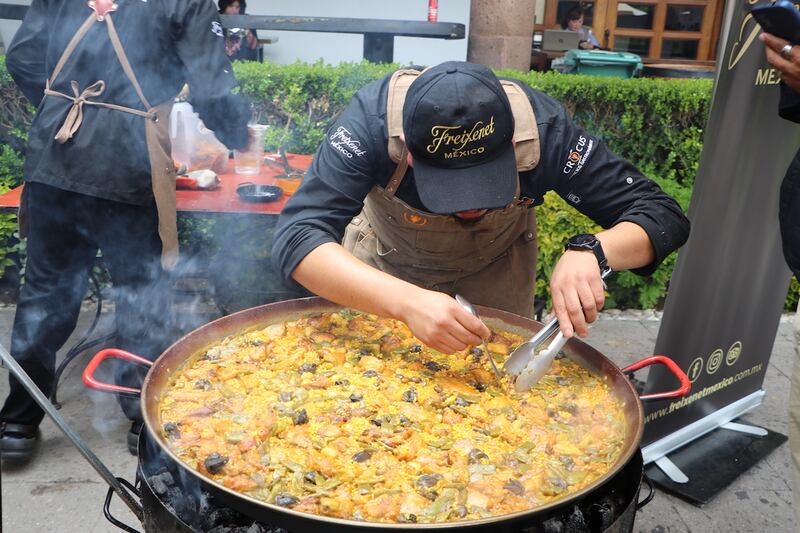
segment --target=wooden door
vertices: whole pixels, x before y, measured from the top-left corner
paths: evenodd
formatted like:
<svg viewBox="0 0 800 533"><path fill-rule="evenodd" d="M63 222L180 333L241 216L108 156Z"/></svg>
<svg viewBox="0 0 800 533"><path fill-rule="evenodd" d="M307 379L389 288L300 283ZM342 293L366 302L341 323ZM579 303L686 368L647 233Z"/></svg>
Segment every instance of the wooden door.
<svg viewBox="0 0 800 533"><path fill-rule="evenodd" d="M580 5L585 9L585 24L592 27L602 46L611 50L632 52L651 62L656 60L683 61L714 61L724 4L721 0L592 0L580 2L573 0L546 0L544 22L535 29L559 27L563 15L573 6Z"/></svg>
<svg viewBox="0 0 800 533"><path fill-rule="evenodd" d="M643 58L685 61L702 61L713 60L715 56L715 48L721 20L720 12L723 3L719 0L636 0L629 2L618 0L609 0L605 29L608 33L608 47L614 50L634 52Z"/></svg>

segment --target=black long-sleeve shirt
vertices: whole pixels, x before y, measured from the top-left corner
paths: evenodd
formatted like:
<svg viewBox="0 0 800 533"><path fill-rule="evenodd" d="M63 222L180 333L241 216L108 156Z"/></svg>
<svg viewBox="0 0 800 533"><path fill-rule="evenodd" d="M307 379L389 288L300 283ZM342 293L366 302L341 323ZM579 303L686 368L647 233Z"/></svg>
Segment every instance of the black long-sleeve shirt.
<svg viewBox="0 0 800 533"><path fill-rule="evenodd" d="M38 109L29 133L24 178L74 192L121 202L144 205L152 202L150 166L145 139L145 118L89 104L83 106L83 123L72 139L62 145L53 140L73 102L60 97L44 96L45 85L68 42L91 12L85 0L33 0L24 20L7 50L6 65L23 93ZM249 118L249 104L243 96L231 93L236 82L224 50L222 32L217 11L210 0L120 1L118 10L111 15L128 59L149 103L157 106L175 97L185 83L189 83L193 106L209 129L228 147L243 147L247 141L246 123ZM65 65L51 89L71 95L70 81L77 81L81 90L102 79L106 84L105 93L93 99L142 110L143 106L120 64L112 47L104 22L95 22Z"/></svg>
<svg viewBox="0 0 800 533"><path fill-rule="evenodd" d="M783 251L786 262L798 280L800 280L800 150L798 150L785 175L781 185L779 200L779 219ZM783 118L800 124L800 94L781 82L781 88L779 107L779 115Z"/></svg>
<svg viewBox="0 0 800 533"><path fill-rule="evenodd" d="M624 220L636 223L644 229L652 242L655 253L654 263L635 271L643 275L650 274L667 255L682 245L688 237L689 223L678 204L628 162L611 152L601 140L577 127L557 101L519 82L526 92L535 112L540 136L541 160L534 170L519 173L521 196L533 200L533 205L542 204L544 193L554 190L570 204L606 229ZM302 259L317 246L327 242L340 242L347 224L361 210L365 196L376 185L385 186L397 166L389 157L387 148L386 105L389 76L366 86L356 93L349 105L332 126L318 150L301 186L283 210L276 229L273 245L273 260L276 267L287 280ZM425 210L417 194L413 173L410 167L395 195L415 209ZM576 151L583 156L577 163L571 163L570 155Z"/></svg>

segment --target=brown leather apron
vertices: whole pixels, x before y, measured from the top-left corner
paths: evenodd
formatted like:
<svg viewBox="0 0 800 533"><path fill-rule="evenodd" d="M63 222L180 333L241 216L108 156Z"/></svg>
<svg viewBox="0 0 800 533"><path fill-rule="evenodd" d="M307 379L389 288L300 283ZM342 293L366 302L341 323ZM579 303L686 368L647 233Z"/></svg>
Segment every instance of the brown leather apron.
<svg viewBox="0 0 800 533"><path fill-rule="evenodd" d="M172 270L178 259L178 249L175 186L176 172L172 161L169 134L169 118L173 99L157 106L151 106L144 95L125 53L109 12L117 10L117 5L105 0L95 0L88 3L93 12L76 32L64 51L46 85L45 95L64 98L74 102L54 139L61 144L66 143L80 127L83 120L83 105L99 106L144 117L146 138L151 169L152 183L159 223L158 231L162 244L161 264L165 269ZM123 69L146 111L105 102L91 101L105 91L105 82L101 79L82 90L76 81L71 81L72 96L51 89L66 62L94 23L100 21L105 23L114 50Z"/></svg>
<svg viewBox="0 0 800 533"><path fill-rule="evenodd" d="M492 210L475 223L462 223L451 216L437 215L414 209L394 196L408 168L406 158L402 157L400 163L385 189L375 186L365 199L363 211L346 227L343 246L364 262L389 274L424 288L464 296L471 302L504 310L528 317L532 316L537 252L535 211L516 198L504 208Z"/></svg>

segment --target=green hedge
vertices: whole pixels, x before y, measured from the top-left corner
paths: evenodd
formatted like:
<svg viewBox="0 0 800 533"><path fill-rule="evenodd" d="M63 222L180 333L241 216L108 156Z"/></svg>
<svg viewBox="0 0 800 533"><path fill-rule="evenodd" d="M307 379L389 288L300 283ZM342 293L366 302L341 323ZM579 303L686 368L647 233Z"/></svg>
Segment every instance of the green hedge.
<svg viewBox="0 0 800 533"><path fill-rule="evenodd" d="M498 74L521 79L561 101L583 127L604 140L615 151L632 162L687 208L702 146L703 130L708 112L712 85L710 80L617 79L548 73L502 71ZM327 126L344 109L353 93L367 83L380 78L397 66L361 63L332 66L317 64L278 65L253 63L236 63L234 68L242 90L253 102L256 121L271 124L266 140L267 148L273 150L281 146L290 152L313 153L322 140ZM569 207L553 192L537 210L540 245L537 294L547 294L547 280L565 241L571 234L598 229L592 222ZM645 308L659 307L665 295L675 258L674 253L652 276L644 278L628 273L620 273L609 282L610 306ZM9 95L0 109L0 125L5 126L2 132L26 131L30 110L23 107L4 68L0 65L0 96ZM6 146L0 146L0 186L15 183L19 175L19 156ZM182 241L198 248L213 248L207 228L196 221L182 224ZM795 282L786 305L797 301L800 288ZM0 238L8 235L9 229L0 220ZM0 248L0 265L7 250ZM0 143L9 142L7 137L0 137Z"/></svg>
<svg viewBox="0 0 800 533"><path fill-rule="evenodd" d="M5 67L4 59L0 64L0 195L19 184L22 175L23 159L19 151L13 148L21 149L27 137L26 133L33 115L33 109L17 89ZM14 266L12 259L13 254L20 252L22 247L18 240L16 214L0 214L0 274L4 273L7 269Z"/></svg>

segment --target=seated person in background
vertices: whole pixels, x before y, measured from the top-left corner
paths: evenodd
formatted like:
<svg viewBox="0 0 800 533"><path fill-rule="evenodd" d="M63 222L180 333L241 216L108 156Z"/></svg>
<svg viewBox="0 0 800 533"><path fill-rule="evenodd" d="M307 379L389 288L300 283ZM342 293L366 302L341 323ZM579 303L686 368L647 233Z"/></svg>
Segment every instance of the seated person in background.
<svg viewBox="0 0 800 533"><path fill-rule="evenodd" d="M255 30L251 30L238 28L233 28L224 30L225 40L225 51L231 61L241 60L242 61L258 61L258 42ZM218 0L219 13L226 15L234 15L245 14L246 4L245 0Z"/></svg>
<svg viewBox="0 0 800 533"><path fill-rule="evenodd" d="M577 6L569 10L562 21L561 25L563 29L579 33L580 35L580 42L579 47L583 49L593 49L600 48L599 42L593 33L590 27L584 27L584 12L581 7Z"/></svg>

